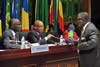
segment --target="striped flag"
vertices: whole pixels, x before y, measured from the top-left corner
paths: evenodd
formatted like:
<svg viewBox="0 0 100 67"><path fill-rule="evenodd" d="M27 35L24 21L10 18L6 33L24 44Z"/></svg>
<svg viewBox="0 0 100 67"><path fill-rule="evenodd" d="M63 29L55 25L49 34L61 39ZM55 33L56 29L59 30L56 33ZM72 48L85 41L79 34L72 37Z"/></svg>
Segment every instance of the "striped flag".
<svg viewBox="0 0 100 67"><path fill-rule="evenodd" d="M28 0L23 0L22 11L22 32L29 32L29 20L28 7Z"/></svg>
<svg viewBox="0 0 100 67"><path fill-rule="evenodd" d="M64 26L63 13L62 4L61 0L51 0L50 11L49 23L50 25L54 25L54 31L57 31L59 35L64 31Z"/></svg>
<svg viewBox="0 0 100 67"><path fill-rule="evenodd" d="M39 20L39 9L40 11L39 7L40 3L39 5L39 0L36 0L36 6L35 11L36 9L35 13L36 11L35 15L35 19L38 20Z"/></svg>
<svg viewBox="0 0 100 67"><path fill-rule="evenodd" d="M5 29L7 30L9 26L10 16L10 0L6 0L6 16L5 20L6 18L5 25Z"/></svg>
<svg viewBox="0 0 100 67"><path fill-rule="evenodd" d="M49 24L54 24L54 4L53 0L51 0L50 9L49 21Z"/></svg>
<svg viewBox="0 0 100 67"><path fill-rule="evenodd" d="M2 24L0 19L0 37L2 37Z"/></svg>
<svg viewBox="0 0 100 67"><path fill-rule="evenodd" d="M74 31L73 24L72 24L68 33L68 38L71 37L74 39L75 39ZM69 44L72 44L72 41L69 41Z"/></svg>
<svg viewBox="0 0 100 67"><path fill-rule="evenodd" d="M59 30L60 28L61 32L64 32L64 24L63 15L63 11L62 4L61 0L59 0L58 13L58 18Z"/></svg>
<svg viewBox="0 0 100 67"><path fill-rule="evenodd" d="M45 10L44 8L45 19L44 17L45 21L44 20L45 24L45 32L48 32L49 28L49 24L48 26L49 22L48 19L49 21L48 17L49 19L48 12L48 0L45 0L44 3Z"/></svg>
<svg viewBox="0 0 100 67"><path fill-rule="evenodd" d="M54 29L54 0L51 0L50 3L50 7L49 11L50 9L49 14L50 12L49 17L49 31L53 31Z"/></svg>
<svg viewBox="0 0 100 67"><path fill-rule="evenodd" d="M11 17L13 18L17 18L20 19L20 13L19 4L19 0L13 0L12 7Z"/></svg>

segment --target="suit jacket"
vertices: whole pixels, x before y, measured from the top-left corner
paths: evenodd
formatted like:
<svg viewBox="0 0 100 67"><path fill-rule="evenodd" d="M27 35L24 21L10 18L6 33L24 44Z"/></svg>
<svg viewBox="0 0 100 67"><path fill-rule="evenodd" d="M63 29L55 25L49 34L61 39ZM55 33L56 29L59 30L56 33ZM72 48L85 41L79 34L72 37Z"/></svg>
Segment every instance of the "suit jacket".
<svg viewBox="0 0 100 67"><path fill-rule="evenodd" d="M12 35L12 31L13 30L10 29L6 30L3 34L3 43L4 47L8 49L11 48L20 48L20 44L10 43L9 40L15 40L13 34Z"/></svg>
<svg viewBox="0 0 100 67"><path fill-rule="evenodd" d="M41 38L43 39L39 40L39 36L38 32L33 29L33 30L29 32L26 39L31 43L35 43L46 44L47 42L48 41L43 38L46 36L46 33L42 33L41 36Z"/></svg>
<svg viewBox="0 0 100 67"><path fill-rule="evenodd" d="M83 32L83 36L82 34L81 37L85 37L86 39L87 40L80 41L79 50L80 48L80 67L95 67L95 65L97 61L97 57L99 44L98 41L99 43L99 31L98 33L97 29L93 23L89 23L85 29L84 34Z"/></svg>

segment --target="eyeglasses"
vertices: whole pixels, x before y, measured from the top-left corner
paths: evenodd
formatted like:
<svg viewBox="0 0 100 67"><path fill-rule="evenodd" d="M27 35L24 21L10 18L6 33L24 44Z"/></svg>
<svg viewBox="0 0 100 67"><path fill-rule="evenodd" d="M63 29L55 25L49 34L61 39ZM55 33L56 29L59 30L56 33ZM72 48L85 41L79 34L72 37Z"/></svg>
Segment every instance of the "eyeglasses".
<svg viewBox="0 0 100 67"><path fill-rule="evenodd" d="M18 25L22 25L20 24L15 24Z"/></svg>
<svg viewBox="0 0 100 67"><path fill-rule="evenodd" d="M43 26L36 25L34 26L41 28L45 26Z"/></svg>
<svg viewBox="0 0 100 67"><path fill-rule="evenodd" d="M77 20L82 20L82 18L78 18Z"/></svg>

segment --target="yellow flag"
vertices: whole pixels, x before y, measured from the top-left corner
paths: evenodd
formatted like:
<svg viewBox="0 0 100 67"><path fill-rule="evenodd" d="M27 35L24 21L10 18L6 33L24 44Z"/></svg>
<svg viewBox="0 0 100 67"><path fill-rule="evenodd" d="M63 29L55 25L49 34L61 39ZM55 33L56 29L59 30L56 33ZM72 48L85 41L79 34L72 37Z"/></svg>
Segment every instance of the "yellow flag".
<svg viewBox="0 0 100 67"><path fill-rule="evenodd" d="M0 19L0 37L2 37L2 24Z"/></svg>
<svg viewBox="0 0 100 67"><path fill-rule="evenodd" d="M29 32L29 19L28 6L28 0L23 0L22 13L22 32Z"/></svg>

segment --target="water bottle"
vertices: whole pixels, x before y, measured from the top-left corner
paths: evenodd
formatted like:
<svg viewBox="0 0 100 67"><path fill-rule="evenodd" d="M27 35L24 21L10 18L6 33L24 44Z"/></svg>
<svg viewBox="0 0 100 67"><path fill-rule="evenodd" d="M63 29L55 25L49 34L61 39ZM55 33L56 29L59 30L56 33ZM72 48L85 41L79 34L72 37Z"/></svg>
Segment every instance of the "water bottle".
<svg viewBox="0 0 100 67"><path fill-rule="evenodd" d="M21 49L24 49L25 47L25 40L24 35L21 40Z"/></svg>
<svg viewBox="0 0 100 67"><path fill-rule="evenodd" d="M64 40L63 38L63 45L67 45L65 38Z"/></svg>
<svg viewBox="0 0 100 67"><path fill-rule="evenodd" d="M63 45L63 36L61 34L60 39L60 45Z"/></svg>
<svg viewBox="0 0 100 67"><path fill-rule="evenodd" d="M67 44L64 38L63 39L63 35L61 35L60 38L60 45L67 45Z"/></svg>

